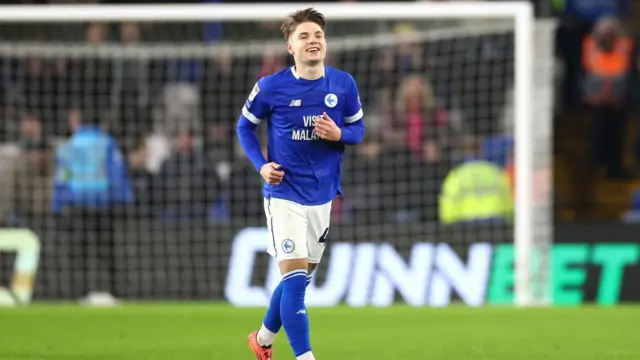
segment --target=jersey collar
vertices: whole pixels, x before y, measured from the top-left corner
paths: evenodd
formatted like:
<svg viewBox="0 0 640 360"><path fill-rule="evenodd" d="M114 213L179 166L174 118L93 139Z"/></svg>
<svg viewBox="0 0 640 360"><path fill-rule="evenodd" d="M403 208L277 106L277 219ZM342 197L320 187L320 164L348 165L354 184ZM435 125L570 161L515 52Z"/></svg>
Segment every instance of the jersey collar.
<svg viewBox="0 0 640 360"><path fill-rule="evenodd" d="M292 66L291 68L291 72L293 76L297 79L300 79L300 77L296 71L295 66ZM323 65L323 69L322 78L324 78L325 77L326 71L325 67Z"/></svg>

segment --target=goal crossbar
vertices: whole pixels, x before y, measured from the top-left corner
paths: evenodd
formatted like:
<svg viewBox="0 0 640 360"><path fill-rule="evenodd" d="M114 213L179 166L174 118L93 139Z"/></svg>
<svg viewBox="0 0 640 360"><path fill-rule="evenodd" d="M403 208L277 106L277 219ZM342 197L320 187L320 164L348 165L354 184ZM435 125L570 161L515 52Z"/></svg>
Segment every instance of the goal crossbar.
<svg viewBox="0 0 640 360"><path fill-rule="evenodd" d="M134 47L113 43L102 44L98 47L88 46L84 44L54 43L10 42L0 41L0 55L5 56L20 57L37 56L43 58L53 58L69 55L80 57L112 58L123 57L146 58L160 58L174 55L176 51L194 58L207 58L222 51L233 57L242 57L263 54L265 48L276 49L281 49L282 53L286 53L282 39L262 41L227 41L205 44L192 42L180 44L138 44ZM369 49L402 44L406 44L453 39L469 35L470 29L456 26L418 31L408 34L400 34L384 33L372 35L359 35L331 38L331 53L356 49ZM495 23L488 24L474 24L472 30L474 36L482 36L498 33L513 32L513 24L509 22Z"/></svg>
<svg viewBox="0 0 640 360"><path fill-rule="evenodd" d="M301 4L270 3L272 4L191 4L143 5L70 5L10 6L0 6L0 21L7 22L67 22L108 21L157 21L168 22L191 21L262 21L281 20L285 14L300 8ZM489 3L467 2L441 3L406 2L386 2L373 4L364 4L334 3L322 4L316 7L333 21L362 20L378 20L382 17L390 19L400 19L475 18L481 17L494 18L502 17L509 18L526 18L532 15L532 6L527 2L509 2Z"/></svg>

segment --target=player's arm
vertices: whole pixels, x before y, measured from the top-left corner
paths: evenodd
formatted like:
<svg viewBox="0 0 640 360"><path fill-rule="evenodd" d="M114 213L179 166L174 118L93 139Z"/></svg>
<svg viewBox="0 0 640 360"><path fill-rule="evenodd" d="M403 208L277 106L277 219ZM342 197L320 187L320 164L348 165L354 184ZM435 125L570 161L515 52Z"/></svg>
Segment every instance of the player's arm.
<svg viewBox="0 0 640 360"><path fill-rule="evenodd" d="M349 75L349 82L347 86L346 103L343 116L344 124L341 128L324 112L322 119L316 122L316 133L323 139L329 141L340 141L344 143L353 145L358 144L363 140L365 129L363 119L363 112L360 103L357 86L355 80Z"/></svg>
<svg viewBox="0 0 640 360"><path fill-rule="evenodd" d="M263 78L256 83L243 108L237 124L237 134L241 145L244 151L258 172L267 162L262 152L259 140L256 131L257 126L268 116L269 107L265 99L265 90L260 88L265 86L265 79Z"/></svg>
<svg viewBox="0 0 640 360"><path fill-rule="evenodd" d="M356 81L351 75L348 75L349 81L346 97L346 101L344 113L344 124L341 128L341 141L347 144L358 144L363 140L365 129L363 118L363 113Z"/></svg>
<svg viewBox="0 0 640 360"><path fill-rule="evenodd" d="M273 163L268 163L264 157L256 131L257 126L269 115L269 105L266 100L265 91L260 88L266 86L264 78L256 83L243 108L237 124L237 134L241 145L246 154L256 169L269 184L276 185L281 183L284 173L281 169L279 164Z"/></svg>

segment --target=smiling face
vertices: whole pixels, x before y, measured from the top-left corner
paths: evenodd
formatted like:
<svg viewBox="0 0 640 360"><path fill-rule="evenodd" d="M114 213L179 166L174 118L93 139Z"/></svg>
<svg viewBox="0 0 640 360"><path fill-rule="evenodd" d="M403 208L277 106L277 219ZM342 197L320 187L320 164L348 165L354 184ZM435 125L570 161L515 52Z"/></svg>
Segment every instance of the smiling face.
<svg viewBox="0 0 640 360"><path fill-rule="evenodd" d="M324 61L326 52L326 43L324 31L325 27L325 23L324 16L312 8L301 10L289 15L281 27L282 32L287 42L286 46L288 51L294 58L296 64L313 66L314 65L320 64Z"/></svg>
<svg viewBox="0 0 640 360"><path fill-rule="evenodd" d="M287 42L287 50L293 55L296 64L315 65L323 62L326 54L326 40L324 36L324 32L320 26L313 22L305 22L298 25L296 29Z"/></svg>

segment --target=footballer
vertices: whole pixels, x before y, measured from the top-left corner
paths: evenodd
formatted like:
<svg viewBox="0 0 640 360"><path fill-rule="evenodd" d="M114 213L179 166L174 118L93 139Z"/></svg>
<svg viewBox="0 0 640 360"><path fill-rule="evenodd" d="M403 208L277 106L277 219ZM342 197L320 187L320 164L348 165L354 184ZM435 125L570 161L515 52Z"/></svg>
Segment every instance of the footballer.
<svg viewBox="0 0 640 360"><path fill-rule="evenodd" d="M249 344L257 360L272 360L272 345L276 335L283 326L297 360L315 360L310 342L309 321L305 304L305 293L313 272L322 258L329 231L332 199L341 194L341 164L346 146L360 143L364 135L363 113L355 80L350 74L324 64L327 47L324 16L312 7L289 14L281 27L288 51L293 57L295 66L260 79L253 88L243 108L237 126L237 133L243 149L265 181L263 193L265 211L269 233L268 253L277 259L282 275L281 281L274 291L261 328L249 335ZM268 134L267 159L264 158L255 128L265 120Z"/></svg>

